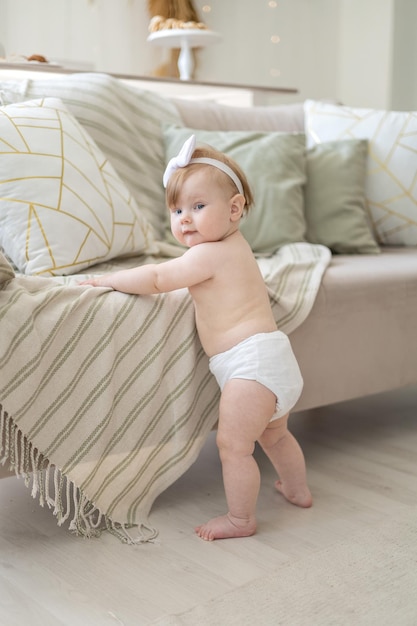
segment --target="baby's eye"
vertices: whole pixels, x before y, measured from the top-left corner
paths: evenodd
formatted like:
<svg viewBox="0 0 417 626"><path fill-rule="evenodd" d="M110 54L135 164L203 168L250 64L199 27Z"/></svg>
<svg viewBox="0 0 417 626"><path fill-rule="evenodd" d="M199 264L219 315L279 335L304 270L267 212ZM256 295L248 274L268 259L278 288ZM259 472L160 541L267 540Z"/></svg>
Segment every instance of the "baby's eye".
<svg viewBox="0 0 417 626"><path fill-rule="evenodd" d="M177 215L181 215L182 211L182 209L180 208L175 208L171 210L172 214Z"/></svg>
<svg viewBox="0 0 417 626"><path fill-rule="evenodd" d="M199 210L203 209L205 205L203 203L199 203L195 205L195 209Z"/></svg>

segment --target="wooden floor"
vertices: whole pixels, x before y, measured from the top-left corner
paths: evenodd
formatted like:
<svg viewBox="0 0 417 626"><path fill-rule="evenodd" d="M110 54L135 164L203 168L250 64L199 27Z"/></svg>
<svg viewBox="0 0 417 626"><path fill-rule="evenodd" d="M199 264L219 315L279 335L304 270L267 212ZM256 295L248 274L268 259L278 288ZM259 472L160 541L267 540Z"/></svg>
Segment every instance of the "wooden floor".
<svg viewBox="0 0 417 626"><path fill-rule="evenodd" d="M301 510L287 503L273 489L274 472L259 450L257 456L262 472L262 484L259 502L259 531L255 537L206 543L193 535L193 526L225 510L220 467L213 435L208 441L195 465L156 501L150 519L160 532L156 543L134 547L123 545L107 533L97 540L85 540L75 537L65 528L57 526L51 511L39 507L21 480L7 478L0 480L0 626L112 626L138 626L150 624L163 615L180 613L271 572L277 572L282 564L302 560L321 548L334 544L354 532L396 515L417 502L417 387L292 416L291 425L305 452L310 486L316 502L310 510Z"/></svg>

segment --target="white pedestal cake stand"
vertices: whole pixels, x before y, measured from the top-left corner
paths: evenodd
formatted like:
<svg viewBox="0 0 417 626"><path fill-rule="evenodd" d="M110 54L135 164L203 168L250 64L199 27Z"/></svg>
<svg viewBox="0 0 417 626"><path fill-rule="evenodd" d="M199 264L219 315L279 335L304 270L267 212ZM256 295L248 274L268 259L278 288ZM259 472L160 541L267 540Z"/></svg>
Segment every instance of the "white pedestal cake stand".
<svg viewBox="0 0 417 626"><path fill-rule="evenodd" d="M213 31L200 29L167 29L154 32L149 35L147 40L159 46L171 48L180 48L181 50L178 61L178 67L181 80L190 80L193 74L194 64L192 52L192 48L201 47L220 42L221 38L220 34Z"/></svg>

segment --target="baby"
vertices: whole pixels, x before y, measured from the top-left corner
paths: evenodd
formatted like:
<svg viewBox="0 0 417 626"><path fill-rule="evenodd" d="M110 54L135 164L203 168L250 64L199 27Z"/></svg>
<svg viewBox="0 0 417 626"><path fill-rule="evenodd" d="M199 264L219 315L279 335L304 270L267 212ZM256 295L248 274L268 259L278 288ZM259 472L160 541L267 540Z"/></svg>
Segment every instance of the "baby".
<svg viewBox="0 0 417 626"><path fill-rule="evenodd" d="M129 294L155 294L187 287L194 303L197 330L203 347L209 358L209 366L221 389L217 438L228 510L227 514L212 519L196 528L196 533L205 540L250 536L256 532L256 504L260 486L260 472L253 455L257 440L280 476L274 486L291 502L302 507L311 507L312 499L306 480L305 462L300 446L287 428L289 413L301 393L303 381L287 336L278 330L272 312L266 286L250 247L239 230L240 220L250 207L253 199L246 177L237 164L224 154L209 147L195 149L195 137L191 136L186 142L178 155L169 161L163 179L173 236L189 249L180 257L158 264L146 265L87 280L83 284L109 287Z"/></svg>

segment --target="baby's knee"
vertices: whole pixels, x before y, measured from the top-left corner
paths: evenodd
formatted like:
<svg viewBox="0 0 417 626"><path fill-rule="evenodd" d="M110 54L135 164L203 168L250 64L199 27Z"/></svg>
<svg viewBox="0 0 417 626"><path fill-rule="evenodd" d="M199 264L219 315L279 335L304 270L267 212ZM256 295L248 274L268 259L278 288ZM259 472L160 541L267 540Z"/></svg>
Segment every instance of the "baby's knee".
<svg viewBox="0 0 417 626"><path fill-rule="evenodd" d="M264 431L259 439L260 445L264 448L268 448L272 447L287 435L288 431L287 425L288 423L288 413L286 416L276 419L269 423L267 427Z"/></svg>
<svg viewBox="0 0 417 626"><path fill-rule="evenodd" d="M230 455L249 455L253 454L256 442L238 435L232 436L228 433L224 433L220 430L217 431L216 442L219 452L221 458L224 458Z"/></svg>

